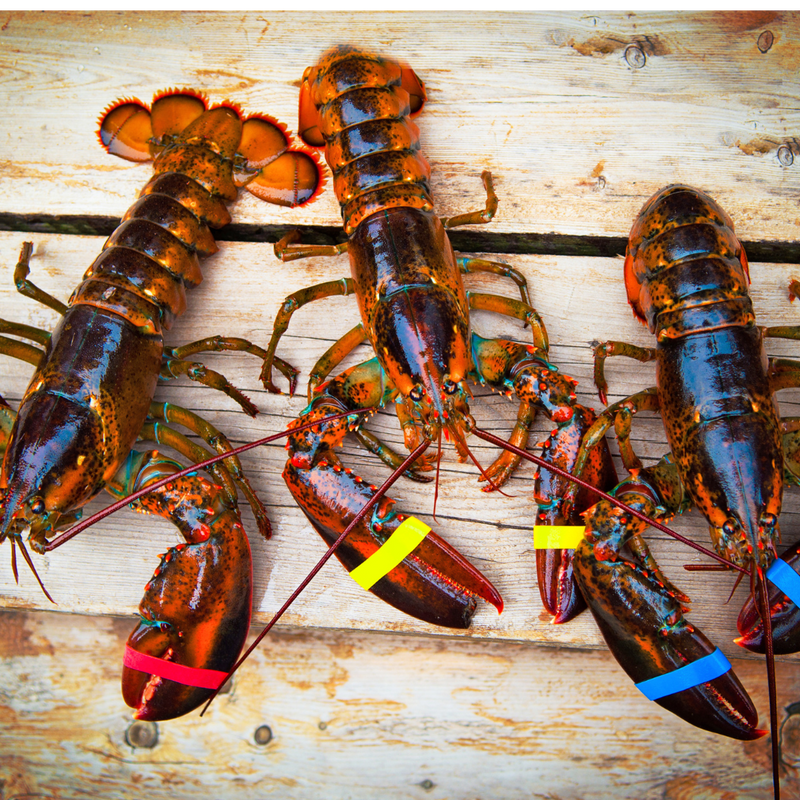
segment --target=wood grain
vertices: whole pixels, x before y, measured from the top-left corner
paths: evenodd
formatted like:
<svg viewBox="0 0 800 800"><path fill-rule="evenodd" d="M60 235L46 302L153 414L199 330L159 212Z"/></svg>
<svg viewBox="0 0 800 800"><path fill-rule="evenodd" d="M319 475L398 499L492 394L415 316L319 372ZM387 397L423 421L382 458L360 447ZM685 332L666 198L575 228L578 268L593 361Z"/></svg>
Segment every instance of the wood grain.
<svg viewBox="0 0 800 800"><path fill-rule="evenodd" d="M649 800L764 800L771 798L768 740L738 743L691 728L638 695L607 653L547 649L502 643L340 632L281 631L239 674L230 693L218 698L205 716L157 724L157 743L153 749L129 745L135 733L119 699L119 667L127 626L113 619L72 616L67 627L61 614L0 612L0 662L5 677L0 702L0 797L75 800L101 793L107 799L187 800L200 796L240 800L270 797L366 800L374 797L444 798L603 800L610 797ZM778 665L784 758L784 797L797 797L797 716L783 711L800 693L800 675L790 664ZM766 699L762 669L755 662L736 662L736 668L762 709ZM262 746L255 744L255 731L267 725L273 740Z"/></svg>
<svg viewBox="0 0 800 800"><path fill-rule="evenodd" d="M234 100L251 112L268 112L294 127L299 80L328 46L349 42L407 60L426 82L430 100L419 120L424 151L434 166L432 186L442 214L458 213L478 192L481 169L492 169L503 201L494 232L626 236L632 219L648 196L670 182L689 182L710 192L737 221L743 240L798 242L797 190L800 185L800 113L795 98L800 20L796 12L715 12L699 14L557 13L536 14L302 13L47 13L5 12L0 27L0 93L7 100L0 124L0 213L121 216L140 185L139 175L95 146L96 116L115 98L134 95L148 103L156 91L177 85L207 92L213 101ZM335 200L330 193L308 209L289 211L266 207L247 197L238 207L237 221L258 224L341 224ZM783 167L776 156L782 144L794 152L794 165ZM758 49L759 36L770 31L774 41L767 53ZM630 46L643 56L625 57Z"/></svg>

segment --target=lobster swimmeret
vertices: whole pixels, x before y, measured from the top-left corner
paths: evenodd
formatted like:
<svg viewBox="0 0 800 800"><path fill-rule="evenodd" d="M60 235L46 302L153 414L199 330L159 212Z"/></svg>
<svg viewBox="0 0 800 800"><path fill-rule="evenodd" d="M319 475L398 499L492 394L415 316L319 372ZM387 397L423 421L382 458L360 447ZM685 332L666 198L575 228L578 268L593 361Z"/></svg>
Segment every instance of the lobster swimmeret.
<svg viewBox="0 0 800 800"><path fill-rule="evenodd" d="M292 206L314 199L321 173L312 154L292 149L286 131L271 118L256 116L243 121L238 110L224 105L207 111L205 100L193 94L173 93L157 97L150 110L137 101L122 101L105 112L99 133L108 152L137 162L155 158L153 175L65 306L27 280L31 246L26 242L15 276L19 291L58 310L63 316L53 334L6 322L2 330L34 343L0 339L0 351L33 363L37 370L23 398L7 443L0 481L0 541L10 537L27 558L21 536L28 531L31 545L39 553L51 548L50 538L80 517L82 507L104 487L119 497L178 470L180 465L157 454L131 451L136 438L167 444L195 463L209 454L169 425L188 427L220 453L231 449L223 434L186 409L152 402L158 381L184 375L225 392L252 414L258 410L223 378L186 358L206 350L241 350L262 357L264 352L244 340L215 337L178 348L164 348L163 333L186 308L185 290L201 283L199 259L217 251L210 230L231 221L225 204L234 200L241 185L269 202ZM230 458L211 469L215 483L200 476L180 479L139 503L138 508L170 518L188 542L168 551L148 586L140 608L142 621L129 639L122 693L141 719L165 719L187 713L210 696L205 685L227 672L242 647L249 625L251 583L249 545L237 512L237 485L250 501L263 535L270 535L266 512L244 477L238 459ZM282 363L281 370L293 381L295 373Z"/></svg>
<svg viewBox="0 0 800 800"><path fill-rule="evenodd" d="M657 385L611 405L587 434L577 464L612 425L616 424L623 461L631 475L615 489L615 496L656 519L667 519L695 505L706 517L717 553L748 571L757 598L771 577L784 482L798 483L796 421L781 419L774 396L777 389L800 386L800 363L766 358L764 335L798 338L799 329L757 328L748 291L749 276L747 259L727 214L709 196L689 187L676 184L658 193L646 203L631 231L624 270L627 293L634 312L658 338L654 350L612 341L596 347L596 382L605 403L604 362L609 355L625 355L643 362L655 360ZM683 616L688 599L664 578L641 537L647 525L601 500L586 513L586 536L575 552L575 576L609 646L623 668L637 684L673 673L687 665L715 659L715 646ZM757 728L757 712L732 670L668 692L656 702L699 727L740 739L753 739L765 733ZM656 466L643 469L628 442L632 414L642 410L660 411L671 450ZM776 650L796 649L800 618L797 607L774 589L772 612L783 614L781 627L775 626ZM763 647L763 631L750 600L740 620L744 646Z"/></svg>
<svg viewBox="0 0 800 800"><path fill-rule="evenodd" d="M469 454L464 438L474 424L468 408L469 380L508 394L515 393L521 405L511 440L523 448L536 410L542 410L558 427L550 456L556 461L571 444L574 459L580 439L595 417L576 403L575 382L547 362L548 342L543 323L528 301L525 279L507 265L453 255L446 228L491 221L497 204L489 173L484 173L487 199L485 210L443 220L435 216L429 184L430 167L419 151L419 132L411 118L426 100L423 84L410 67L348 46L324 53L318 65L307 70L301 87L299 135L308 145L325 148L348 239L345 244L331 247L303 246L291 235L277 244L274 252L284 261L314 255L350 254L351 277L299 291L287 298L277 317L262 376L267 388L277 392L271 377L271 359L293 312L309 301L333 295L357 294L362 322L331 347L312 370L309 386L310 403L298 422L321 421L318 428L290 435L284 477L296 501L324 540L331 544L376 491L341 465L335 451L349 430L372 452L395 469L403 459L353 421L324 422L330 413L394 404L409 451L449 433L462 460ZM490 582L433 533L428 533L414 551L372 584L370 591L403 611L424 620L449 627L468 627L479 595L501 609L502 601ZM406 524L406 517L391 510L393 501L384 498L338 549L337 556L349 572L359 568ZM469 309L490 310L530 323L535 345L485 339L470 331ZM521 289L522 301L465 291L460 274L482 271L513 278ZM356 347L367 341L376 356L324 383L328 375ZM507 481L519 460L504 453L484 474L493 489ZM599 481L608 481L609 454L595 453L596 461L583 472ZM430 466L423 462L406 474L417 481ZM550 571L554 581L560 581L558 565Z"/></svg>

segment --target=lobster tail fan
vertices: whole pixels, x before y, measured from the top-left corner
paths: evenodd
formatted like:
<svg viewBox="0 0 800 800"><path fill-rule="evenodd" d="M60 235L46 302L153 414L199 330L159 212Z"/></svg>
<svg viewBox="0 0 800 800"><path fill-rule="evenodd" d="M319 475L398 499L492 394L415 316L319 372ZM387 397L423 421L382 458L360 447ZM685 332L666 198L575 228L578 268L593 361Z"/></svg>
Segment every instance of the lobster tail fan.
<svg viewBox="0 0 800 800"><path fill-rule="evenodd" d="M321 191L323 184L322 171L316 154L291 148L291 138L283 125L265 114L249 117L244 123L238 154L246 163L237 169L236 179L237 185L244 186L256 197L271 204L293 208L312 202Z"/></svg>
<svg viewBox="0 0 800 800"><path fill-rule="evenodd" d="M151 160L150 144L153 134L150 111L137 100L122 100L111 105L102 115L98 132L98 136L103 147L111 154L129 161L140 162Z"/></svg>

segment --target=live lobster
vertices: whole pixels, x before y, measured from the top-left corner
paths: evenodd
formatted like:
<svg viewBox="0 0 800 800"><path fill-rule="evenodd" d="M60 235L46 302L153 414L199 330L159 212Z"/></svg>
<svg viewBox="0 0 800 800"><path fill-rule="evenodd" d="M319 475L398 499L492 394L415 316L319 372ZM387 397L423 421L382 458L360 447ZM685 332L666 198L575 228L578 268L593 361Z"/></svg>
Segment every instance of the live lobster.
<svg viewBox="0 0 800 800"><path fill-rule="evenodd" d="M468 406L470 380L517 398L521 406L511 440L524 449L537 409L557 425L549 456L553 461L574 459L581 435L594 420L593 413L576 402L575 382L548 361L548 342L545 326L529 302L525 277L507 265L470 257L456 258L445 231L457 225L487 223L493 218L498 203L488 171L482 175L488 199L483 210L441 220L435 214L429 183L430 167L419 151L419 132L412 119L427 99L422 82L412 70L396 61L343 45L324 54L317 65L306 70L301 86L299 135L308 146L324 148L341 208L347 242L337 246L305 246L291 233L275 245L275 255L285 261L316 255L350 254L351 276L290 294L277 316L262 375L266 387L275 392L271 360L294 312L311 301L328 296L356 294L362 321L321 356L309 379L309 404L296 423L319 422L317 428L289 434L289 456L283 475L293 497L323 539L331 545L375 495L377 489L342 466L336 452L348 432L395 470L403 459L362 427L360 418L325 421L328 414L382 407L394 401L407 449L415 452L449 434L462 461L470 454L464 437L475 427ZM385 497L336 550L338 559L360 584L405 613L435 624L458 628L468 628L479 596L501 609L503 601L488 579L423 524L391 509L394 501ZM469 314L472 309L488 310L521 320L532 327L533 346L502 339L485 339L470 330ZM461 274L488 272L514 279L520 290L521 300L465 291ZM582 474L603 486L616 482L608 451L595 450ZM398 542L400 530L408 545L397 560L364 578L364 571L387 542ZM520 461L517 456L502 455L483 474L490 490L503 485ZM327 377L358 344L369 343L375 356L327 381ZM553 584L546 594L560 602L560 569L557 563L549 572ZM431 466L421 459L406 475L418 481Z"/></svg>
<svg viewBox="0 0 800 800"><path fill-rule="evenodd" d="M152 401L158 382L183 375L227 393L252 416L258 409L221 376L188 359L198 351L237 350L263 357L263 351L245 340L217 336L178 348L165 347L162 335L186 308L185 290L201 283L199 259L218 251L210 231L231 221L227 208L243 185L266 201L290 206L310 202L318 192L321 176L315 155L293 147L284 127L267 116L255 115L244 120L238 108L226 104L209 109L204 98L191 92L169 92L156 97L150 109L134 99L116 102L103 115L99 137L109 153L134 161L154 160L154 174L65 305L28 281L31 244L25 243L15 274L18 290L63 314L53 334L4 321L1 329L19 339L0 338L0 352L31 362L37 368L7 438L0 482L0 541L10 538L14 562L17 544L33 570L22 536L26 533L35 552L50 550L70 536L51 537L81 517L81 508L104 488L117 498L180 470L180 464L155 452L131 450L137 439L168 445L192 462L202 461L209 453L170 425L181 425L202 438L218 453L232 449L218 430L186 409ZM136 509L165 516L175 524L187 541L167 551L147 587L140 607L141 621L129 639L122 682L124 698L141 719L166 719L187 713L206 699L235 660L248 631L252 582L249 544L237 510L237 486L249 500L263 536L271 534L266 511L244 477L238 459L232 456L210 470L213 481L199 475L177 479L139 502ZM283 374L294 381L295 371L281 363Z"/></svg>
<svg viewBox="0 0 800 800"><path fill-rule="evenodd" d="M630 475L615 488L613 495L655 520L667 520L696 506L707 520L714 548L728 563L751 577L751 596L740 617L741 644L764 653L797 651L800 609L775 586L769 589L769 614L757 614L756 607L765 608L768 581L788 587L797 580L776 578L776 560L783 487L799 482L797 420L781 418L774 394L780 389L800 386L800 362L767 358L763 340L768 336L798 339L800 328L763 328L757 327L749 294L749 264L727 213L705 193L684 185L673 185L657 193L644 206L631 230L624 267L625 287L634 313L656 336L656 348L644 348L616 341L599 344L595 351L595 378L602 401L606 402L605 360L619 354L656 365L656 385L609 406L585 436L575 469L615 425L623 462ZM698 727L745 741L762 736L755 707L730 666L701 631L684 618L689 599L666 579L641 538L648 524L602 499L585 513L585 535L573 554L574 576L611 650L623 668L651 699ZM655 466L643 468L629 441L632 416L644 410L660 412L671 451ZM779 793L775 713L774 671L769 663L775 794ZM800 571L796 548L787 555L791 576ZM568 506L575 491L570 488L562 499Z"/></svg>

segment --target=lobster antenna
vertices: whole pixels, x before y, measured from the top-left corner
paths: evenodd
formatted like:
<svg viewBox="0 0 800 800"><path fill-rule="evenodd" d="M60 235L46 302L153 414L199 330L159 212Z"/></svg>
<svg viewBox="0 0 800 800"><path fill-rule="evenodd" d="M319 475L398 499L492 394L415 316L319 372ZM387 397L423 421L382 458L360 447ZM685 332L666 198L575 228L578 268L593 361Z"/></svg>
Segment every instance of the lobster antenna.
<svg viewBox="0 0 800 800"><path fill-rule="evenodd" d="M44 549L48 552L58 547L95 523L109 516L150 492L158 489L179 478L196 473L199 470L241 453L286 437L293 433L317 426L322 423L373 411L372 407L353 411L343 412L288 429L282 432L265 437L218 454L150 484L86 518L46 544Z"/></svg>
<svg viewBox="0 0 800 800"><path fill-rule="evenodd" d="M629 513L638 519L676 539L686 545L737 571L750 574L745 568L726 559L715 552L679 534L668 527L656 521L604 491L565 470L494 435L477 427L472 427L472 433L482 439L505 449L530 461L539 466L581 486Z"/></svg>
<svg viewBox="0 0 800 800"><path fill-rule="evenodd" d="M399 478L422 454L431 445L431 440L425 440L417 446L393 472L355 516L350 523L293 592L280 609L276 613L247 650L234 665L220 684L213 692L201 711L200 716L204 714L222 687L238 669L281 617L326 563L356 525L365 517L368 512Z"/></svg>
<svg viewBox="0 0 800 800"><path fill-rule="evenodd" d="M435 483L434 494L433 513L432 515L435 522L436 520L436 510L438 501L440 472L442 452L442 428L439 426L438 436Z"/></svg>
<svg viewBox="0 0 800 800"><path fill-rule="evenodd" d="M756 581L760 600L759 609L763 625L766 648L766 660L768 684L771 744L773 789L774 795L774 800L780 800L780 747L777 717L777 694L773 637L766 578L757 566Z"/></svg>
<svg viewBox="0 0 800 800"><path fill-rule="evenodd" d="M23 557L37 581L43 593L52 604L57 605L56 603L45 587L40 577L37 572L33 562L21 537L19 537L16 542L19 546ZM15 548L13 547L14 541L12 538L12 568L17 579Z"/></svg>

